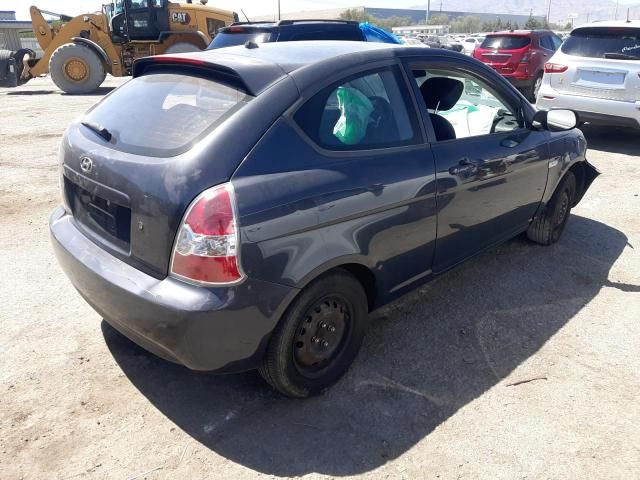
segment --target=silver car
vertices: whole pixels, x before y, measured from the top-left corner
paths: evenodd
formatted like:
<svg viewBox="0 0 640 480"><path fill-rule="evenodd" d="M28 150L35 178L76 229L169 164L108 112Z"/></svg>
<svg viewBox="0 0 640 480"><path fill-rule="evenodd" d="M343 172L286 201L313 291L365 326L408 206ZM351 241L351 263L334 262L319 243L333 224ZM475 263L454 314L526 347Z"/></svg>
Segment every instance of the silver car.
<svg viewBox="0 0 640 480"><path fill-rule="evenodd" d="M540 110L563 109L571 109L579 113L580 121L607 125L640 128L640 21L625 22L621 21L609 21L593 23L576 28L553 56L545 65L543 81L537 97L536 105Z"/></svg>

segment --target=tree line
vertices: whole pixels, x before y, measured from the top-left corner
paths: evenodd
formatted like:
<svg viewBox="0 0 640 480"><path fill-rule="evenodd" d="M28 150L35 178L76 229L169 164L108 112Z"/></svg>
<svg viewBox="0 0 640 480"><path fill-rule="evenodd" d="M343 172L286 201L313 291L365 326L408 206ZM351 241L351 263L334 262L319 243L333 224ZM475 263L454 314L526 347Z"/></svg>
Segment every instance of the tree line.
<svg viewBox="0 0 640 480"><path fill-rule="evenodd" d="M426 24L433 25L449 25L449 33L463 33L486 32L508 30L516 30L522 27L517 22L503 21L499 16L493 21L488 21L472 15L452 18L444 14L437 14L430 17ZM367 22L391 32L393 27L407 26L421 24L425 22L418 22L409 17L403 17L395 16L383 19L370 15L361 9L353 8L346 10L340 14L340 18L346 20L354 20L360 22ZM538 29L567 30L571 29L571 23L564 26L553 23L549 24L544 20L540 20L532 15L530 15L526 22L522 25L523 29L530 30Z"/></svg>

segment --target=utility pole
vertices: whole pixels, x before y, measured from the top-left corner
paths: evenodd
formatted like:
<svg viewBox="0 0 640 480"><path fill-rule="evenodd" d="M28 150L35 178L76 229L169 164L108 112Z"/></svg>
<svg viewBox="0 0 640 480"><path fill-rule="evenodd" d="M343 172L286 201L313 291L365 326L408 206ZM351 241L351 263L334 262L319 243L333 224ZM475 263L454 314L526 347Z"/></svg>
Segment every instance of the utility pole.
<svg viewBox="0 0 640 480"><path fill-rule="evenodd" d="M551 2L553 0L548 0L547 18L546 19L547 26L550 25L550 20Z"/></svg>
<svg viewBox="0 0 640 480"><path fill-rule="evenodd" d="M426 18L426 23L428 24L430 17L430 1L432 0L427 0Z"/></svg>
<svg viewBox="0 0 640 480"><path fill-rule="evenodd" d="M617 20L617 17L619 5L619 0L616 1L616 6L615 11L614 20Z"/></svg>
<svg viewBox="0 0 640 480"><path fill-rule="evenodd" d="M280 0L277 1L278 7L278 21L282 20L281 19L281 7Z"/></svg>

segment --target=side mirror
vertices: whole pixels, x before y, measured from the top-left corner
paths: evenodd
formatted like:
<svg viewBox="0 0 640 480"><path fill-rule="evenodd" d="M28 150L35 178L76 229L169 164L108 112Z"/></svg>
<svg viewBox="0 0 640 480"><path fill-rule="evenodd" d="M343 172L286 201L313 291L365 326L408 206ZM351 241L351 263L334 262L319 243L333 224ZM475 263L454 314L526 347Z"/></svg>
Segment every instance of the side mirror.
<svg viewBox="0 0 640 480"><path fill-rule="evenodd" d="M532 122L532 127L537 130L546 129L553 132L567 131L577 127L578 121L578 116L574 111L570 110L558 109L559 110L539 111L534 115Z"/></svg>

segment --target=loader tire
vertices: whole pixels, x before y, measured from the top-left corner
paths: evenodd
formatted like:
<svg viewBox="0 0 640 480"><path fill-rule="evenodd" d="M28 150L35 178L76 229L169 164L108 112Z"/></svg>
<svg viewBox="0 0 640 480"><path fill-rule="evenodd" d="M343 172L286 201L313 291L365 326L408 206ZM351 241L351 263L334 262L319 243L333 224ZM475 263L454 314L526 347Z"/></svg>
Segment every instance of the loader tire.
<svg viewBox="0 0 640 480"><path fill-rule="evenodd" d="M164 53L167 54L173 54L186 53L198 51L201 51L202 49L195 45L189 42L177 42L169 47Z"/></svg>
<svg viewBox="0 0 640 480"><path fill-rule="evenodd" d="M87 46L70 43L61 46L55 50L51 57L49 64L49 71L52 79L58 88L69 94L86 94L95 91L102 83L106 77L106 73L103 65L98 55Z"/></svg>

